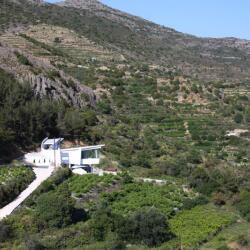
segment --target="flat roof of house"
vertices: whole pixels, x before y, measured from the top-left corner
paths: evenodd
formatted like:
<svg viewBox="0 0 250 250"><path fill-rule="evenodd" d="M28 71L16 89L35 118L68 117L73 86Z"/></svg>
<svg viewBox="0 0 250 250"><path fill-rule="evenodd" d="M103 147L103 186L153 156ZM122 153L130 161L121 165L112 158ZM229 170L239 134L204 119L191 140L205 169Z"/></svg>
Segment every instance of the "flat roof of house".
<svg viewBox="0 0 250 250"><path fill-rule="evenodd" d="M68 148L60 149L63 151L71 151L80 150L84 151L91 150L100 149L106 145L95 145L93 146L86 146L82 147Z"/></svg>
<svg viewBox="0 0 250 250"><path fill-rule="evenodd" d="M65 139L61 138L57 138L53 139L45 138L42 143L44 145L52 145L57 144L63 141Z"/></svg>

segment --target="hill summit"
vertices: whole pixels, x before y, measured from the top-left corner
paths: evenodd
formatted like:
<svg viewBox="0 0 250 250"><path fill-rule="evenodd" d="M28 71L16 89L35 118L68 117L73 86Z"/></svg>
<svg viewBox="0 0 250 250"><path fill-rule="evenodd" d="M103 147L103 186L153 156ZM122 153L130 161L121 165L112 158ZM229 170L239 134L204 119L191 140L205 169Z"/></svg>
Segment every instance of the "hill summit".
<svg viewBox="0 0 250 250"><path fill-rule="evenodd" d="M85 9L92 9L96 10L99 9L103 10L104 9L108 9L108 7L100 2L101 1L93 0L64 0L66 1L59 2L58 5L62 6L78 8Z"/></svg>

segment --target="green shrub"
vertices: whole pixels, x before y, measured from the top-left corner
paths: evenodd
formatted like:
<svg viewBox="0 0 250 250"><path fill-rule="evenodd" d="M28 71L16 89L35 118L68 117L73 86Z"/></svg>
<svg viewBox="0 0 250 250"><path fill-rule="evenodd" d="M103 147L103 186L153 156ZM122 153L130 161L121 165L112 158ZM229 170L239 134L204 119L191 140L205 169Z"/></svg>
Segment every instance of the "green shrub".
<svg viewBox="0 0 250 250"><path fill-rule="evenodd" d="M240 199L237 203L236 206L237 208L244 217L250 222L250 192L246 190L242 190L244 191L241 191L240 195Z"/></svg>
<svg viewBox="0 0 250 250"><path fill-rule="evenodd" d="M101 204L91 216L92 218L90 222L90 226L94 239L98 241L103 241L108 233L108 232L112 230L114 226L114 220L112 212L105 204Z"/></svg>
<svg viewBox="0 0 250 250"><path fill-rule="evenodd" d="M183 209L191 209L199 205L204 205L208 203L209 202L208 198L205 197L207 196L200 195L199 196L193 199L185 199L183 203Z"/></svg>
<svg viewBox="0 0 250 250"><path fill-rule="evenodd" d="M99 101L97 104L97 110L102 113L106 114L110 114L112 113L112 109L110 103L108 101L104 100L103 101Z"/></svg>
<svg viewBox="0 0 250 250"><path fill-rule="evenodd" d="M237 113L234 117L234 121L237 123L242 123L243 119L243 115L241 113Z"/></svg>
<svg viewBox="0 0 250 250"><path fill-rule="evenodd" d="M71 224L73 221L74 205L74 201L71 197L69 191L68 193L67 188L65 190L61 190L57 192L53 192L45 193L39 196L36 202L36 206L35 210L39 223L42 228L45 227L50 227L61 228Z"/></svg>
<svg viewBox="0 0 250 250"><path fill-rule="evenodd" d="M29 61L27 57L26 57L22 54L21 54L17 51L15 51L15 54L17 58L19 63L27 66L32 66L31 62Z"/></svg>
<svg viewBox="0 0 250 250"><path fill-rule="evenodd" d="M141 210L120 221L119 226L117 230L118 235L121 239L131 243L141 244L151 246L157 246L162 243L167 241L173 237L173 235L170 231L166 218L163 214L158 211L154 209L150 209L146 210Z"/></svg>

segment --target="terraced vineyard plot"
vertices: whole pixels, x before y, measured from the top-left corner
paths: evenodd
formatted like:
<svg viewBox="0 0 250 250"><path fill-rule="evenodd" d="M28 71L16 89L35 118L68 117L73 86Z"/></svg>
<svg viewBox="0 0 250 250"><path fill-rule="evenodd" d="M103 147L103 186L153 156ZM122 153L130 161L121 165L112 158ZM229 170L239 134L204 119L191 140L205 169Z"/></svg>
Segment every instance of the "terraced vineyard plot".
<svg viewBox="0 0 250 250"><path fill-rule="evenodd" d="M69 186L70 191L76 195L77 196L82 196L80 195L88 192L92 189L99 186L99 187L103 187L111 185L114 182L119 179L119 177L111 175L98 176L94 175L85 175L83 176L75 175L71 177L67 182Z"/></svg>
<svg viewBox="0 0 250 250"><path fill-rule="evenodd" d="M123 215L127 215L132 213L144 207L155 207L168 216L169 216L177 209L181 208L185 199L191 199L195 197L193 193L187 193L183 191L182 187L174 184L169 184L162 186L158 186L153 184L147 183L132 183L124 186L121 191L110 193L112 194L104 194L104 198L108 203L111 207L114 212Z"/></svg>
<svg viewBox="0 0 250 250"><path fill-rule="evenodd" d="M170 220L170 225L171 229L179 239L177 240L181 241L182 245L188 249L193 249L197 247L200 243L205 241L209 239L209 237L215 234L224 227L228 225L234 221L235 217L234 215L228 212L219 209L212 206L207 205L205 206L198 206L190 210L183 211Z"/></svg>
<svg viewBox="0 0 250 250"><path fill-rule="evenodd" d="M9 202L15 199L27 186L34 180L35 176L34 172L29 168L24 166L20 167L0 167L0 207L2 207L8 203Z"/></svg>
<svg viewBox="0 0 250 250"><path fill-rule="evenodd" d="M250 245L250 223L245 221L240 220L236 223L234 223L220 232L213 238L208 242L201 246L200 250L208 250L221 248L221 249L226 246L235 246L244 247L241 249L249 249Z"/></svg>

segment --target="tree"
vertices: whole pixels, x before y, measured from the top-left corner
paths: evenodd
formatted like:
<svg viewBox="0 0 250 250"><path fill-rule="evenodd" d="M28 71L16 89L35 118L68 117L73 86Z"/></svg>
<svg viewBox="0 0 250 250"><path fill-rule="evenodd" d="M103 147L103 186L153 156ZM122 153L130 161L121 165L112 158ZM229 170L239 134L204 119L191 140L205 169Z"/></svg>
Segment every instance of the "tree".
<svg viewBox="0 0 250 250"><path fill-rule="evenodd" d="M108 208L106 204L101 204L96 210L92 215L91 224L90 223L92 233L94 238L98 241L103 241L105 238L108 232L109 231L110 231L113 226L113 216L112 212L110 208Z"/></svg>
<svg viewBox="0 0 250 250"><path fill-rule="evenodd" d="M157 210L152 208L147 210L141 210L135 213L129 217L122 220L120 225L118 225L117 232L119 237L123 240L127 241L131 243L140 244L145 244L149 246L157 246L162 243L167 241L173 237L173 235L170 231L169 226L167 223L167 220L165 216Z"/></svg>
<svg viewBox="0 0 250 250"><path fill-rule="evenodd" d="M60 192L54 192L54 191L47 193L43 194L37 199L36 214L38 218L39 223L43 226L53 227L60 228L64 227L72 223L73 221L74 206L74 202L72 198L70 196L70 192L65 188L60 190Z"/></svg>

